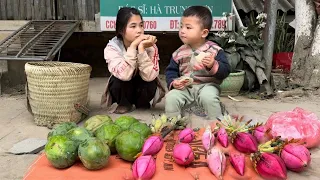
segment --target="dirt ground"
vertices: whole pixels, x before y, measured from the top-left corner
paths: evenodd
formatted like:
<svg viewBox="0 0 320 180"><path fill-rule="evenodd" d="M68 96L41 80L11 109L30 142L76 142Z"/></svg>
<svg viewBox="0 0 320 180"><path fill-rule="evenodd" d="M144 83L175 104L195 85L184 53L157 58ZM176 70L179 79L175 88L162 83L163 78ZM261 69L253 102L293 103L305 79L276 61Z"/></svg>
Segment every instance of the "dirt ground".
<svg viewBox="0 0 320 180"><path fill-rule="evenodd" d="M5 94L0 97L0 157L0 180L13 180L22 179L28 168L39 154L31 155L16 155L8 154L7 151L16 143L27 138L41 138L45 139L49 130L45 127L39 127L34 124L32 115L26 110L26 100L24 95L11 95ZM222 98L222 102L225 104L228 111L233 114L238 114L245 115L257 121L265 122L271 114L280 111L286 111L294 109L296 107L300 107L315 113L320 117L320 109L318 108L320 104L320 97L315 96L300 98L271 99L267 100L257 100L239 96L235 98L242 100L242 102L237 102L226 98ZM100 98L102 93L107 79L105 78L95 78L90 80L90 106L92 110L90 116L97 114L107 114L106 110L99 108ZM306 179L311 180L320 179L320 148L311 149L312 155L312 162L308 170L300 174L289 172L288 175L288 179ZM161 114L164 110L164 103L162 102L156 106L156 108L149 111L134 111L129 114L148 123L151 119L151 114ZM192 127L203 127L206 121L199 117L192 115ZM118 116L111 113L111 117L115 118Z"/></svg>

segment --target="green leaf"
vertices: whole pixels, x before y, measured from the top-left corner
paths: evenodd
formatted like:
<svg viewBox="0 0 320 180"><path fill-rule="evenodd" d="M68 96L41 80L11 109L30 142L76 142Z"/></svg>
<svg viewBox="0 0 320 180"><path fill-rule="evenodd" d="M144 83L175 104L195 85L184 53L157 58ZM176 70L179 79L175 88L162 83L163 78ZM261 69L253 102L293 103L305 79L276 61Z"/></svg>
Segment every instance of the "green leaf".
<svg viewBox="0 0 320 180"><path fill-rule="evenodd" d="M243 70L244 68L244 63L243 62L245 61L241 61L237 64L236 69L239 70Z"/></svg>
<svg viewBox="0 0 320 180"><path fill-rule="evenodd" d="M246 35L246 37L256 36L256 33L253 31L249 31Z"/></svg>
<svg viewBox="0 0 320 180"><path fill-rule="evenodd" d="M264 41L262 40L258 40L256 44L259 48L263 47L264 45Z"/></svg>
<svg viewBox="0 0 320 180"><path fill-rule="evenodd" d="M215 41L217 37L218 36L210 35L208 36L208 40L213 41Z"/></svg>
<svg viewBox="0 0 320 180"><path fill-rule="evenodd" d="M227 47L229 45L233 45L230 43L228 43L228 38L224 38L223 41L222 46L220 46L224 48Z"/></svg>
<svg viewBox="0 0 320 180"><path fill-rule="evenodd" d="M259 50L263 48L258 46L257 47L258 40L257 39L253 39L249 41L247 42L249 42L249 46L254 50Z"/></svg>
<svg viewBox="0 0 320 180"><path fill-rule="evenodd" d="M262 67L260 68L265 69L266 67L265 62L263 61L256 61L256 67Z"/></svg>
<svg viewBox="0 0 320 180"><path fill-rule="evenodd" d="M229 54L236 52L237 50L235 46L231 46L223 50L226 52L231 53Z"/></svg>
<svg viewBox="0 0 320 180"><path fill-rule="evenodd" d="M251 56L246 56L245 60L244 58L245 62L247 62L248 63L252 71L255 72L256 68L256 66L257 62L255 58Z"/></svg>
<svg viewBox="0 0 320 180"><path fill-rule="evenodd" d="M234 72L237 66L237 65L240 61L240 57L239 53L235 52L233 53L226 53L227 58L231 69L231 72Z"/></svg>
<svg viewBox="0 0 320 180"><path fill-rule="evenodd" d="M246 58L246 53L245 55L244 51L239 51L240 56L242 61Z"/></svg>
<svg viewBox="0 0 320 180"><path fill-rule="evenodd" d="M238 36L236 39L236 43L240 45L243 45L248 46L248 43L246 39L242 36Z"/></svg>
<svg viewBox="0 0 320 180"><path fill-rule="evenodd" d="M262 61L262 55L263 57L262 50L260 49L255 50L253 51L253 55L256 59L258 61Z"/></svg>
<svg viewBox="0 0 320 180"><path fill-rule="evenodd" d="M246 69L244 70L245 72L245 79L243 87L244 90L249 90L249 91L253 89L257 80L256 77L256 76L250 69Z"/></svg>
<svg viewBox="0 0 320 180"><path fill-rule="evenodd" d="M286 23L286 17L287 17L286 13L283 13L281 16L279 12L277 15L276 30L275 32L274 53L285 52L291 52L293 51L294 43L294 33L291 33L289 29L289 25L290 24Z"/></svg>
<svg viewBox="0 0 320 180"><path fill-rule="evenodd" d="M212 41L216 43L221 46L222 46L223 42L224 42L224 38L218 37L220 36L213 36L215 35L208 37L208 40Z"/></svg>
<svg viewBox="0 0 320 180"><path fill-rule="evenodd" d="M257 67L255 72L256 74L256 76L259 82L259 84L261 84L265 81L268 81L263 69L259 67Z"/></svg>
<svg viewBox="0 0 320 180"><path fill-rule="evenodd" d="M249 47L245 47L243 50L244 54L249 56L253 56L252 49Z"/></svg>

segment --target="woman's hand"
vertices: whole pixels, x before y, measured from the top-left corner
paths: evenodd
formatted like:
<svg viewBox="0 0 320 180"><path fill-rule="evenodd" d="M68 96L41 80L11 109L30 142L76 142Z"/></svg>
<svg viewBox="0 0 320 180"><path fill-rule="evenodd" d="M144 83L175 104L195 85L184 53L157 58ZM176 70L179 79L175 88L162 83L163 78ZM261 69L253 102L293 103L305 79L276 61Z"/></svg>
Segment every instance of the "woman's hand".
<svg viewBox="0 0 320 180"><path fill-rule="evenodd" d="M138 48L140 54L142 52L147 48L152 46L157 42L157 38L155 36L149 35L147 36L149 36L148 39L142 40L139 45Z"/></svg>
<svg viewBox="0 0 320 180"><path fill-rule="evenodd" d="M146 40L151 36L149 35L142 34L132 42L130 46L136 49L142 41Z"/></svg>
<svg viewBox="0 0 320 180"><path fill-rule="evenodd" d="M140 46L144 46L142 47L146 48L153 46L157 41L157 38L154 36L150 35L148 39L141 41L142 42L138 45Z"/></svg>

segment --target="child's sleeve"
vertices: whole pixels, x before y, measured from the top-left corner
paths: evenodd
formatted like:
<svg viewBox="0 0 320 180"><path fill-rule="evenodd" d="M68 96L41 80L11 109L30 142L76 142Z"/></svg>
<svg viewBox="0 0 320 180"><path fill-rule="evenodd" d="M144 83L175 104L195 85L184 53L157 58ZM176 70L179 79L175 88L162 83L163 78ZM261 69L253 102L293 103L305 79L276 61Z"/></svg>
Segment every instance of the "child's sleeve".
<svg viewBox="0 0 320 180"><path fill-rule="evenodd" d="M210 72L215 78L223 80L224 79L230 74L230 66L228 62L227 58L224 51L221 48L218 52L218 53L215 58L215 61L213 67L209 70Z"/></svg>
<svg viewBox="0 0 320 180"><path fill-rule="evenodd" d="M171 58L170 61L169 65L167 67L165 72L167 85L169 90L171 90L173 88L172 84L174 80L175 79L179 77L180 77L179 69L179 65L176 61L175 62L173 58Z"/></svg>

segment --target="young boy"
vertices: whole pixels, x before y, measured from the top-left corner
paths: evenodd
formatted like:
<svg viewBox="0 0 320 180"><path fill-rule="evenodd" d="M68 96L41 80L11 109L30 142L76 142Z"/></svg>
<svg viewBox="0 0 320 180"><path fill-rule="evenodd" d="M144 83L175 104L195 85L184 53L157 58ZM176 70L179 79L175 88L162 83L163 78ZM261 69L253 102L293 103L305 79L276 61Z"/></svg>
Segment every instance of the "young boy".
<svg viewBox="0 0 320 180"><path fill-rule="evenodd" d="M214 120L222 114L221 110L219 94L220 94L220 90L219 86L222 82L230 73L230 67L224 52L218 45L210 41L207 41L206 38L212 26L212 15L208 8L201 6L192 6L185 10L181 19L181 26L179 32L179 36L184 45L183 45L173 53L170 63L166 69L166 79L168 87L170 91L166 96L165 109L166 114L171 117L182 115L182 110L193 105L198 105L205 109L205 112L209 120Z"/></svg>

